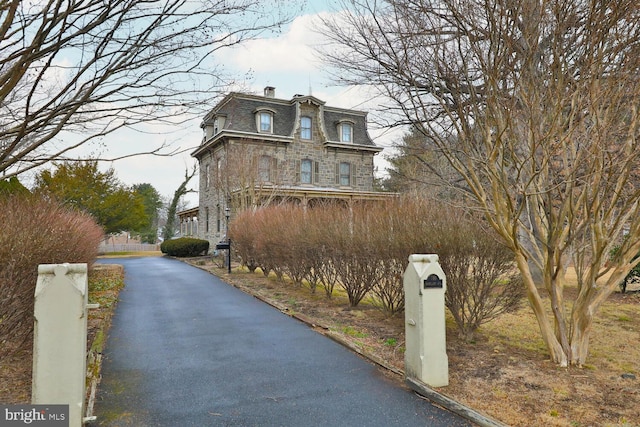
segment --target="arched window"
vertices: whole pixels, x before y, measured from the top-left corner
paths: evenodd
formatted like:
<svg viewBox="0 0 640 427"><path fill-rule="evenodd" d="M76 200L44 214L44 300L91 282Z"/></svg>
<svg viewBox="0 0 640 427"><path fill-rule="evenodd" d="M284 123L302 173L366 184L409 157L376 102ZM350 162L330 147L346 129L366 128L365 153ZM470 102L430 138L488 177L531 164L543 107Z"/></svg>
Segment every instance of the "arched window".
<svg viewBox="0 0 640 427"><path fill-rule="evenodd" d="M272 117L271 113L267 112L261 112L260 115L260 132L272 132Z"/></svg>
<svg viewBox="0 0 640 427"><path fill-rule="evenodd" d="M256 123L257 131L261 133L273 133L273 120L275 111L264 107L258 109L254 111L256 119Z"/></svg>
<svg viewBox="0 0 640 427"><path fill-rule="evenodd" d="M300 118L300 135L301 139L310 140L312 137L312 121L310 117L304 116Z"/></svg>

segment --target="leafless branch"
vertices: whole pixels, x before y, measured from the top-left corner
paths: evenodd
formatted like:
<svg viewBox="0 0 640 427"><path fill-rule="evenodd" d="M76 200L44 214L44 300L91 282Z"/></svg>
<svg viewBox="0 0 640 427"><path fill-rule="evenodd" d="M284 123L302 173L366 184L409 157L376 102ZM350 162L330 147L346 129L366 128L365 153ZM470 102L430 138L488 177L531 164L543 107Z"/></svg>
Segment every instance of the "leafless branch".
<svg viewBox="0 0 640 427"><path fill-rule="evenodd" d="M131 0L68 2L25 2L10 0L0 4L0 173L15 175L38 166L51 159L55 159L97 137L102 137L122 128L149 122L178 124L203 113L211 99L221 93L232 80L214 60L214 53L276 28L288 19L280 10L260 0L203 0L199 2L184 0L157 1ZM77 143L59 144L62 132L75 132L84 135Z"/></svg>

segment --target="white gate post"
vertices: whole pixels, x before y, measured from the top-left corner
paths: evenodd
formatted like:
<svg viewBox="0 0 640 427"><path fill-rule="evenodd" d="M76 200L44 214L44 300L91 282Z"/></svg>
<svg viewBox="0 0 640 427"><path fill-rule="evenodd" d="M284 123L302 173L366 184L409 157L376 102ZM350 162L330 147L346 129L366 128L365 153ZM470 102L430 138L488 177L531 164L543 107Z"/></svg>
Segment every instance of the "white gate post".
<svg viewBox="0 0 640 427"><path fill-rule="evenodd" d="M88 281L86 264L39 265L35 296L34 314L35 318L32 393L32 404L69 404L69 427L80 427L83 422L85 392L86 362Z"/></svg>
<svg viewBox="0 0 640 427"><path fill-rule="evenodd" d="M409 257L409 264L403 276L403 281L405 296L405 338L406 342L405 359L405 370L407 378L414 378L433 387L448 386L448 359L446 351L445 303L446 277L438 261L438 254L414 254Z"/></svg>

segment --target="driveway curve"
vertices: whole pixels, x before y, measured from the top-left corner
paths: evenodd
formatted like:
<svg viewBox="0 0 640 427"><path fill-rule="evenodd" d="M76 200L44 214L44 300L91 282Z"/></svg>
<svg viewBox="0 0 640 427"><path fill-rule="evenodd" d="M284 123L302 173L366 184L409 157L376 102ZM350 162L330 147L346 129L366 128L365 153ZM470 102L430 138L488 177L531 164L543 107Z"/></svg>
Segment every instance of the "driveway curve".
<svg viewBox="0 0 640 427"><path fill-rule="evenodd" d="M125 265L126 287L121 293L104 353L101 383L95 408L97 419L92 425L109 426L436 426L469 426L467 421L422 399L408 389L385 377L379 368L331 340L315 332L302 323L225 283L213 275L179 261L162 257L151 257L99 261Z"/></svg>

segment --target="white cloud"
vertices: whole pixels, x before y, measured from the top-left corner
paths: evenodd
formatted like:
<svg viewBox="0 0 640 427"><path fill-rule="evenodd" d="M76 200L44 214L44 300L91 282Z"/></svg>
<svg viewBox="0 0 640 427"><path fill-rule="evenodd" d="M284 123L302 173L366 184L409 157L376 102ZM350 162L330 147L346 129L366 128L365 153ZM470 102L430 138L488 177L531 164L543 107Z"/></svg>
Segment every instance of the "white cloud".
<svg viewBox="0 0 640 427"><path fill-rule="evenodd" d="M253 70L256 74L267 73L307 73L314 72L319 68L319 63L313 52L313 46L318 42L318 36L310 31L311 24L314 18L313 14L297 17L288 28L287 32L277 37L266 38L251 40L241 45L225 51L221 57L225 64L229 64L240 70Z"/></svg>

